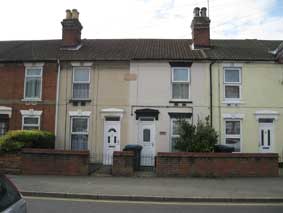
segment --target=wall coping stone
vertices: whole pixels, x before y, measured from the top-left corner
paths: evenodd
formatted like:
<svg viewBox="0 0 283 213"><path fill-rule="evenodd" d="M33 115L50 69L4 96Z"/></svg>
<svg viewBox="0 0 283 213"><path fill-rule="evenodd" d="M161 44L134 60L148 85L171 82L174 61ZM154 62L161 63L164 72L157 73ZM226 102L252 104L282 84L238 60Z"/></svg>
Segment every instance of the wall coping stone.
<svg viewBox="0 0 283 213"><path fill-rule="evenodd" d="M134 156L134 152L132 151L114 151L113 156Z"/></svg>
<svg viewBox="0 0 283 213"><path fill-rule="evenodd" d="M62 155L84 155L89 156L89 151L79 151L67 150L51 149L36 149L30 148L26 148L22 150L23 155L24 154L45 154Z"/></svg>
<svg viewBox="0 0 283 213"><path fill-rule="evenodd" d="M210 158L253 158L251 157L258 158L278 158L278 154L276 153L223 153L205 152L158 152L157 156L160 157L191 157Z"/></svg>

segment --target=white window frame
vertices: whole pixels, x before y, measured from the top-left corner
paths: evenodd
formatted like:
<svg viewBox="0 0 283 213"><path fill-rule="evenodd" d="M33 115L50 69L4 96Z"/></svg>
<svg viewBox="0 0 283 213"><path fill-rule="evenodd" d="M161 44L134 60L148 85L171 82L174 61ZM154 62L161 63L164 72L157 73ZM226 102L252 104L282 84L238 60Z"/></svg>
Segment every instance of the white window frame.
<svg viewBox="0 0 283 213"><path fill-rule="evenodd" d="M223 78L224 90L223 92L224 96L224 101L233 102L240 102L240 101L242 98L242 68L240 67L225 67L223 68L224 72ZM238 86L239 88L239 98L226 98L226 86ZM226 82L226 71L228 70L238 70L239 72L239 82Z"/></svg>
<svg viewBox="0 0 283 213"><path fill-rule="evenodd" d="M226 141L227 138L238 139L240 139L240 150L238 151L234 151L237 152L242 152L242 142L243 144L242 137L242 119L234 118L236 119L224 119L224 144L228 146L231 146L231 144L227 144ZM230 122L228 121L232 122L230 121L240 122L240 134L238 135L232 135L226 134L226 124L227 121Z"/></svg>
<svg viewBox="0 0 283 213"><path fill-rule="evenodd" d="M188 67L172 67L171 70L171 100L176 101L190 101L191 97L191 69ZM184 99L179 99L173 98L173 85L174 83L178 84L179 83L188 83L189 87L188 85L188 98ZM187 69L188 75L188 80L186 81L175 81L174 78L174 70L176 69Z"/></svg>
<svg viewBox="0 0 283 213"><path fill-rule="evenodd" d="M42 100L42 96L43 80L43 64L41 65L36 65L34 66L30 65L26 65L25 68L25 72L24 89L24 100L36 101L40 101ZM35 98L31 97L26 97L26 88L27 78L29 77L40 77L41 86L40 89L40 96ZM27 73L29 69L40 69L40 75L29 75L28 77Z"/></svg>
<svg viewBox="0 0 283 213"><path fill-rule="evenodd" d="M40 130L41 128L41 124L40 126L41 122L41 116L37 115L23 115L22 118L22 130L25 130L24 127L38 127L37 130ZM38 118L38 124L25 124L24 122L25 118Z"/></svg>
<svg viewBox="0 0 283 213"><path fill-rule="evenodd" d="M171 153L173 151L172 146L173 146L172 141L173 143L172 138L179 138L180 136L179 134L175 135L173 133L173 125L174 121L182 120L182 119L182 118L172 118L174 117L170 118L170 149ZM190 118L183 118L183 119L184 120L188 122L192 121L191 120Z"/></svg>
<svg viewBox="0 0 283 213"><path fill-rule="evenodd" d="M70 148L72 151L72 135L87 135L88 137L87 144L87 148L89 151L89 116L84 116L74 115L76 116L72 116L70 117L71 121L70 137ZM75 118L81 118L79 119L83 118L87 119L87 132L73 132L73 119Z"/></svg>
<svg viewBox="0 0 283 213"><path fill-rule="evenodd" d="M90 67L78 66L74 66L73 69L72 76L73 74L72 79L72 99L75 100L89 100L90 98L90 90L91 92L90 85L91 80L90 82L91 75L90 77L91 69ZM73 97L74 93L73 94L74 90L74 84L85 84L88 83L89 85L89 97L87 98L75 98ZM77 69L86 69L84 70L88 71L88 81L75 81L75 73Z"/></svg>

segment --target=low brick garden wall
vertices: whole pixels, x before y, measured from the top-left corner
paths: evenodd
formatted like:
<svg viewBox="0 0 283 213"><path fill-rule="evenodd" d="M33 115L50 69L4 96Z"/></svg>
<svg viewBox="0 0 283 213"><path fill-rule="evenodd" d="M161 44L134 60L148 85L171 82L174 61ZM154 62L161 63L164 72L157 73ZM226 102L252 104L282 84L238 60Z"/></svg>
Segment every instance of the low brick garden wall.
<svg viewBox="0 0 283 213"><path fill-rule="evenodd" d="M185 153L181 152L171 153L162 153L158 153L156 161L156 168L157 176L189 176L212 177L228 177L233 176L237 177L256 176L279 176L278 159L278 154L262 154L240 153Z"/></svg>
<svg viewBox="0 0 283 213"><path fill-rule="evenodd" d="M22 152L22 174L39 175L66 175L70 176L81 175L88 175L89 153L88 151L74 151L64 150L42 149L23 149Z"/></svg>
<svg viewBox="0 0 283 213"><path fill-rule="evenodd" d="M71 175L69 176L78 175L88 175L89 157L89 151L70 151L64 150L42 149L24 149L21 153L15 154L0 154L0 173L11 174L20 174L43 175Z"/></svg>
<svg viewBox="0 0 283 213"><path fill-rule="evenodd" d="M21 169L22 155L20 154L8 154L0 153L0 173L9 174L19 174L21 173Z"/></svg>
<svg viewBox="0 0 283 213"><path fill-rule="evenodd" d="M115 151L113 154L112 174L114 176L133 176L134 174L134 152L130 151Z"/></svg>

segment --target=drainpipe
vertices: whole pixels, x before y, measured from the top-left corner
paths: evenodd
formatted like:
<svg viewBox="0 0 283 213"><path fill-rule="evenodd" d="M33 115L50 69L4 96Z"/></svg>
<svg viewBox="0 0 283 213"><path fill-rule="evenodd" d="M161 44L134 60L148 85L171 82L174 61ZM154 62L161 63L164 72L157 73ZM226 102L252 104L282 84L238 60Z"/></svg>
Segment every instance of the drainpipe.
<svg viewBox="0 0 283 213"><path fill-rule="evenodd" d="M58 120L58 116L59 100L60 84L60 71L61 73L60 61L61 60L57 59L57 81L56 96L56 102L55 117L55 136L57 136L57 132Z"/></svg>
<svg viewBox="0 0 283 213"><path fill-rule="evenodd" d="M212 93L213 88L212 73L212 67L214 63L215 65L215 61L214 61L210 63L209 67L210 83L210 124L212 128L213 122L213 107L212 109L213 101L213 91Z"/></svg>

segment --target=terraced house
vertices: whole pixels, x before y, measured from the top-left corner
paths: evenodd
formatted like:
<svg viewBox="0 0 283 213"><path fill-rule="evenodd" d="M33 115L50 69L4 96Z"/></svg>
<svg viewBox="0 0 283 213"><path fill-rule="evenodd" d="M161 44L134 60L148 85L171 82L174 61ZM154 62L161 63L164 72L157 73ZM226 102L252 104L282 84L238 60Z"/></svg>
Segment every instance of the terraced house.
<svg viewBox="0 0 283 213"><path fill-rule="evenodd" d="M153 166L155 153L162 151L167 152L175 151L174 144L179 136L176 130L178 118L186 119L194 123L208 116L211 118L211 124L219 134L219 143L234 147L236 152L276 152L282 156L283 148L283 119L282 115L283 103L281 96L283 89L283 50L282 41L244 40L218 40L210 39L210 20L206 14L206 8L195 8L191 25L192 39L81 39L82 25L79 20L78 10L67 10L66 17L62 22L62 40L0 42L0 74L5 92L0 92L0 126L2 134L9 129L34 128L47 129L56 133L56 147L60 149L89 150L91 154L91 161L98 161L108 165L112 163L112 154L114 150L122 150L126 144L142 144L142 166Z"/></svg>

